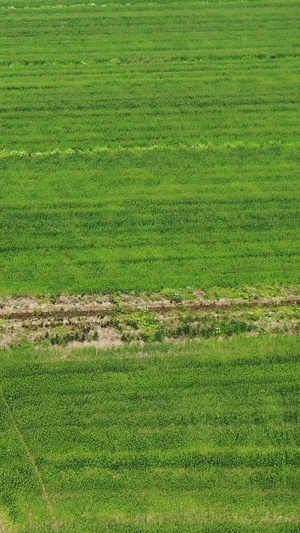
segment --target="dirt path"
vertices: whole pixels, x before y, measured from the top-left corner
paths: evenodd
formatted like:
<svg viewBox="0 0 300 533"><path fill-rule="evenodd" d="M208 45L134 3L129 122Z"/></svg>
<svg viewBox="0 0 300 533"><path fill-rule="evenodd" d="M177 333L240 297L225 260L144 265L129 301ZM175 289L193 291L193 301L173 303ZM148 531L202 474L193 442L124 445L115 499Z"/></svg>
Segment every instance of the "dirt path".
<svg viewBox="0 0 300 533"><path fill-rule="evenodd" d="M77 302L73 299L77 297L63 296L58 303L52 303L48 301L40 303L38 299L30 298L24 298L8 299L6 303L1 305L0 312L0 319L8 320L13 319L18 320L23 320L33 318L49 318L54 317L67 318L84 316L87 317L98 316L103 317L111 311L115 306L121 306L129 308L133 310L142 308L161 313L168 312L183 307L188 310L223 309L228 309L238 307L246 308L283 306L300 305L300 295L289 295L284 297L262 297L253 299L237 298L205 299L198 299L195 301L190 301L184 300L179 303L162 300L152 301L139 298L129 298L121 300L116 303L108 301L100 303L88 301L80 301L81 296ZM89 299L93 299L90 295Z"/></svg>
<svg viewBox="0 0 300 533"><path fill-rule="evenodd" d="M64 345L69 344L75 347L91 345L101 348L115 347L130 342L147 342L174 339L229 335L240 333L279 332L300 333L300 295L286 289L278 296L253 296L211 299L201 290L183 296L178 292L174 292L168 299L163 293L152 295L142 294L137 296L128 294L86 295L61 295L53 297L28 298L22 297L0 299L0 347L6 347L12 344L27 341L36 343L45 342L55 345Z"/></svg>

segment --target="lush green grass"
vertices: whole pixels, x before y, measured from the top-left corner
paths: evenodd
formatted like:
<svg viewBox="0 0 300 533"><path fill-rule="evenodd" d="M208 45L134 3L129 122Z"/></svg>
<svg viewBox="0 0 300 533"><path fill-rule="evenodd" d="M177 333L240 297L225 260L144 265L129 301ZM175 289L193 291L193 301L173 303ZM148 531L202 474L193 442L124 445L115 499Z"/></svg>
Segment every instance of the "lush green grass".
<svg viewBox="0 0 300 533"><path fill-rule="evenodd" d="M0 69L1 110L0 185L1 226L0 293L13 293L143 289L155 290L170 286L223 286L280 282L286 284L299 281L299 152L297 142L299 132L298 21L298 3L294 1L178 2L137 3L132 5L110 2L104 5L84 5L73 0L64 1L60 8L57 1L18 0L1 2ZM36 158L34 153L70 149L85 152L71 155L52 155ZM12 150L29 152L33 157L6 156ZM111 151L94 151L107 146ZM141 150L156 145L159 149Z"/></svg>
<svg viewBox="0 0 300 533"><path fill-rule="evenodd" d="M3 31L0 36L2 97L1 102L1 145L6 149L37 151L46 149L78 147L89 149L95 146L129 146L159 144L226 143L230 141L295 140L299 135L298 20L298 2L287 0L281 2L267 1L263 3L250 1L220 2L185 1L177 2L165 1L152 4L139 2L130 6L108 1L105 6L73 6L78 2L70 0L66 8L55 7L56 0L49 2L52 8L39 7L40 1L15 0L16 10L3 9L1 13Z"/></svg>
<svg viewBox="0 0 300 533"><path fill-rule="evenodd" d="M288 285L299 280L299 209L300 183L298 178L299 154L294 148L268 148L260 150L252 148L195 151L191 150L107 153L90 156L74 155L66 157L56 156L38 159L20 158L0 158L2 182L0 222L2 230L0 238L0 292L5 293L37 293L41 292L114 290L126 289L149 290L171 286L220 286L282 282Z"/></svg>
<svg viewBox="0 0 300 533"><path fill-rule="evenodd" d="M299 531L300 461L299 398L300 346L298 337L264 337L220 342L211 340L198 344L152 346L96 353L94 349L71 351L38 350L28 347L1 352L1 385L4 395L1 401L1 444L0 506L3 514L14 526L16 531L51 531L50 518L60 524L60 531L184 532L248 532ZM33 467L33 457L48 495L48 508L42 496L39 477Z"/></svg>

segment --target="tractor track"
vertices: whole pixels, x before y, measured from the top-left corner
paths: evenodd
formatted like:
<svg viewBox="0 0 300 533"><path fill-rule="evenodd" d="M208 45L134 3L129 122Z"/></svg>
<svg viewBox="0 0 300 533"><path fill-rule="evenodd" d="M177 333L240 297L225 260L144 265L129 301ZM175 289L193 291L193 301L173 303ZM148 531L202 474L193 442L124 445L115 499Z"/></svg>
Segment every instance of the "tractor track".
<svg viewBox="0 0 300 533"><path fill-rule="evenodd" d="M104 317L107 315L117 306L121 306L132 311L141 309L142 308L160 313L169 312L178 309L190 311L204 310L225 309L240 307L246 308L284 306L300 305L300 295L291 295L286 297L280 298L276 297L251 299L237 298L214 300L199 300L194 302L184 301L179 303L164 301L138 301L138 303L123 301L117 303L106 302L103 304L86 304L73 306L71 305L63 307L49 304L43 307L36 307L32 309L27 309L21 307L17 309L5 308L0 309L0 319L9 320L26 320L36 318L52 318L95 317L93 316Z"/></svg>
<svg viewBox="0 0 300 533"><path fill-rule="evenodd" d="M51 345L67 345L71 347L94 346L98 348L107 348L120 346L128 342L152 342L156 340L166 340L198 338L246 333L250 334L269 333L274 334L281 333L300 334L300 295L287 288L284 293L279 296L266 297L262 295L234 297L223 297L212 299L201 290L194 291L189 300L176 301L160 293L149 295L144 293L137 296L132 294L78 295L63 294L58 296L38 297L8 297L0 301L0 348L11 346L16 343L29 342L36 344L45 342ZM173 298L181 298L181 293L175 292Z"/></svg>

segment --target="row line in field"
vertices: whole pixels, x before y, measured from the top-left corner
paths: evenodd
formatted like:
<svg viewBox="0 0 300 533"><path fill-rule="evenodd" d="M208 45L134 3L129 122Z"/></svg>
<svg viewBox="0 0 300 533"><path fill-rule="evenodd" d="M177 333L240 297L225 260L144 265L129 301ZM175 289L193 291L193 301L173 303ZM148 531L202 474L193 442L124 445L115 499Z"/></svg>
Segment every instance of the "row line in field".
<svg viewBox="0 0 300 533"><path fill-rule="evenodd" d="M151 7L153 6L162 7L157 1L141 2L110 2L106 3L86 2L82 2L74 4L65 4L61 3L37 5L7 5L0 7L1 10L38 10L61 9L70 9L86 7L109 8L121 7L125 8L138 7ZM223 5L234 4L242 4L249 3L249 0L243 0L238 2L235 0L228 1L228 0L201 0L197 2L189 2L189 4L199 6L199 4L205 5L210 4L219 4ZM180 1L172 1L167 4L168 7L176 5L177 6L184 5L184 3ZM264 2L264 6L272 5L272 2ZM297 4L293 0L288 3L295 6Z"/></svg>
<svg viewBox="0 0 300 533"><path fill-rule="evenodd" d="M99 8L114 7L119 6L124 7L149 6L153 6L157 4L157 2L139 3L122 3L104 4L89 2L90 3L65 4L58 4L48 5L50 4L36 6L32 5L18 6L10 5L12 6L2 6L0 10L38 10L59 9L69 9L87 7L95 7ZM201 2L204 3L209 3L207 2Z"/></svg>
<svg viewBox="0 0 300 533"><path fill-rule="evenodd" d="M38 10L61 9L70 9L86 7L107 8L105 7L111 8L120 7L124 8L139 7L147 7L158 6L158 2L154 1L150 2L124 2L102 3L89 2L85 3L84 2L75 4L59 4L31 5L17 6L13 5L7 6L2 6L0 9L3 10ZM205 0L201 0L198 4L208 4L212 2ZM180 5L182 2L168 2L168 6L176 4ZM220 4L227 3L219 0L218 3Z"/></svg>
<svg viewBox="0 0 300 533"><path fill-rule="evenodd" d="M253 59L266 60L271 59L269 53L241 53L231 53L230 51L225 55L218 54L195 55L181 54L177 55L159 56L149 55L145 56L141 53L136 56L129 55L125 57L97 57L81 59L77 59L73 57L67 60L61 59L24 59L14 62L8 59L4 59L0 60L0 67L24 67L31 66L35 67L50 66L61 66L99 65L106 64L123 65L132 64L134 65L143 63L146 64L158 64L163 62L170 63L178 62L183 63L194 63L211 60L223 61L229 61L236 60L240 61ZM276 59L288 59L299 58L300 54L296 52L289 53L281 52L276 55Z"/></svg>
<svg viewBox="0 0 300 533"><path fill-rule="evenodd" d="M271 140L264 142L246 142L240 141L232 142L228 142L221 144L210 144L196 143L191 145L179 144L178 146L174 145L156 145L146 146L124 147L120 146L116 147L103 146L85 150L74 148L61 149L57 148L52 150L44 151L8 150L4 150L0 151L0 158L17 157L47 157L56 155L67 156L76 154L83 155L95 155L103 152L114 153L133 153L155 151L176 151L180 150L187 151L202 151L210 149L213 150L224 150L228 149L233 150L242 148L251 149L261 149L273 147L289 147L296 148L300 146L300 142L292 142L286 143L279 140Z"/></svg>

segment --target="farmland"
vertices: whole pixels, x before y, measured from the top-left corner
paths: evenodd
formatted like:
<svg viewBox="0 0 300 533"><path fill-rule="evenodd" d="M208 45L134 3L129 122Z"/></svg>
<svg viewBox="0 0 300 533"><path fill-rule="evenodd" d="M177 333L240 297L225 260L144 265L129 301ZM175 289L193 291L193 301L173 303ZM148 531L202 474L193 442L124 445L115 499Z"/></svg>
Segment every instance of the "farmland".
<svg viewBox="0 0 300 533"><path fill-rule="evenodd" d="M300 354L298 338L281 336L226 341L210 340L198 344L149 346L98 352L93 349L62 351L25 347L1 352L2 369L1 378L1 471L0 496L2 520L8 529L11 523L20 532L47 531L140 532L280 532L297 532L299 525L298 503L299 499L299 370Z"/></svg>
<svg viewBox="0 0 300 533"><path fill-rule="evenodd" d="M300 208L300 161L299 2L295 0L184 0L86 2L79 0L0 0L0 22L0 531L6 533L299 533L300 461L299 401L300 354Z"/></svg>
<svg viewBox="0 0 300 533"><path fill-rule="evenodd" d="M17 0L12 3L5 0L1 2L0 69L0 218L0 293L5 294L27 294L129 290L159 290L163 288L229 286L299 282L299 150L298 3L293 1L277 2L141 2L130 4L111 2L105 4L66 1L61 5L54 1Z"/></svg>

